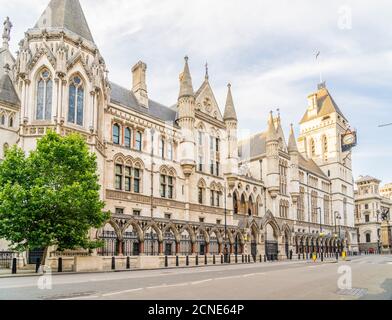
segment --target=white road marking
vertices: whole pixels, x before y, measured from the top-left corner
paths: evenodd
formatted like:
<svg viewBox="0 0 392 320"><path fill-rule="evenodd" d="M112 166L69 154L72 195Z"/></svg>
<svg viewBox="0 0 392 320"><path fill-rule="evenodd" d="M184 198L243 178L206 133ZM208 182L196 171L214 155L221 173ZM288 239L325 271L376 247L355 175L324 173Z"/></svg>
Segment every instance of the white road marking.
<svg viewBox="0 0 392 320"><path fill-rule="evenodd" d="M138 288L136 289L132 289L126 290L115 292L114 292L103 294L101 295L104 297L116 295L126 293L134 292L143 290L143 288Z"/></svg>
<svg viewBox="0 0 392 320"><path fill-rule="evenodd" d="M207 282L212 281L212 279L207 279L205 280L204 280L192 282L190 283L193 285L199 284Z"/></svg>
<svg viewBox="0 0 392 320"><path fill-rule="evenodd" d="M98 296L94 295L90 296L84 296L71 298L59 299L57 299L61 301L72 300L88 299L92 299L99 298Z"/></svg>

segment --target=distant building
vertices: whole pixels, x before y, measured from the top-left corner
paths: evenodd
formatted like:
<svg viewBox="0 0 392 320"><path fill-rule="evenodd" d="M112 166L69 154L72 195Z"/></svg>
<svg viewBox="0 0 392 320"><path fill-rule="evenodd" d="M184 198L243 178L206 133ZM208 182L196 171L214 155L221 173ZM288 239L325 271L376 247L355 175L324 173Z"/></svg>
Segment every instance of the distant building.
<svg viewBox="0 0 392 320"><path fill-rule="evenodd" d="M392 199L392 183L388 183L388 184L383 185L385 186L380 187L380 194L384 197L391 199Z"/></svg>
<svg viewBox="0 0 392 320"><path fill-rule="evenodd" d="M389 212L392 208L392 200L381 195L380 182L382 181L370 176L361 176L356 182L357 190L355 190L355 215L356 227L358 228L359 244L359 250L363 252L368 252L375 253L380 251L381 247L381 226L382 218L381 214L384 212Z"/></svg>

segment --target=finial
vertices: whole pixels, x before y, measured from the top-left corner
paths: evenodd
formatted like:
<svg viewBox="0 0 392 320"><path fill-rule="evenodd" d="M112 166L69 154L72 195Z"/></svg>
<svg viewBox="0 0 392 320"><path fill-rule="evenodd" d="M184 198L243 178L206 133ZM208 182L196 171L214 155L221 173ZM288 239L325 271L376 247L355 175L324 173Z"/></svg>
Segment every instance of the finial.
<svg viewBox="0 0 392 320"><path fill-rule="evenodd" d="M184 58L185 62L187 63L189 59L190 58L186 55Z"/></svg>
<svg viewBox="0 0 392 320"><path fill-rule="evenodd" d="M209 78L209 73L208 62L206 62L205 67L206 72L205 73L205 79L208 80Z"/></svg>
<svg viewBox="0 0 392 320"><path fill-rule="evenodd" d="M231 83L227 83L229 84L227 86L230 90L232 85L231 84Z"/></svg>
<svg viewBox="0 0 392 320"><path fill-rule="evenodd" d="M9 18L10 17L6 17L6 18L3 24L3 36L2 34L3 42L3 47L8 48L10 39L10 36L11 30L13 26Z"/></svg>

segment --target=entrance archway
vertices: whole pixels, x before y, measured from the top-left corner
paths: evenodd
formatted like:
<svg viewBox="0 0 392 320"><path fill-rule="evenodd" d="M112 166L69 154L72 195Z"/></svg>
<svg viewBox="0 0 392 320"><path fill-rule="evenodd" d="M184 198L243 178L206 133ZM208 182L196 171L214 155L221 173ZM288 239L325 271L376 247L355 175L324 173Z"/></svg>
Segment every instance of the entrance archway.
<svg viewBox="0 0 392 320"><path fill-rule="evenodd" d="M159 255L159 240L158 235L154 229L155 228L149 227L145 232L144 240L145 238L144 244L145 254L150 256Z"/></svg>
<svg viewBox="0 0 392 320"><path fill-rule="evenodd" d="M132 225L128 226L125 232L124 230L123 237L124 255L127 256L138 256L140 253L140 243L138 234L134 227Z"/></svg>
<svg viewBox="0 0 392 320"><path fill-rule="evenodd" d="M275 230L274 229L270 223L268 223L265 228L265 250L267 257L268 260L277 260L278 256L278 237Z"/></svg>
<svg viewBox="0 0 392 320"><path fill-rule="evenodd" d="M98 255L103 256L113 256L117 255L118 249L118 237L115 230L111 224L107 223L102 229L98 231L97 238L102 241L103 241L103 247L98 248L97 251Z"/></svg>

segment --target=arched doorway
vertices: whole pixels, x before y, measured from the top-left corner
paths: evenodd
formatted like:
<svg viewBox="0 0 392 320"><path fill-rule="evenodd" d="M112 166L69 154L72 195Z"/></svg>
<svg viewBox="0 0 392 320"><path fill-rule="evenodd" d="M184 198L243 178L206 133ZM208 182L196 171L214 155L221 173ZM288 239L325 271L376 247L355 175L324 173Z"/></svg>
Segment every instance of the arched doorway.
<svg viewBox="0 0 392 320"><path fill-rule="evenodd" d="M150 227L145 231L144 242L144 246L145 254L150 256L159 255L159 240L158 235L155 230L151 227Z"/></svg>
<svg viewBox="0 0 392 320"><path fill-rule="evenodd" d="M107 223L98 233L98 236L97 234L99 240L103 241L103 246L99 248L98 249L97 251L98 255L103 256L116 256L118 251L118 238L115 230L111 224Z"/></svg>
<svg viewBox="0 0 392 320"><path fill-rule="evenodd" d="M212 232L210 236L210 254L214 255L218 255L219 253L219 245L218 238L215 232Z"/></svg>
<svg viewBox="0 0 392 320"><path fill-rule="evenodd" d="M257 255L257 231L254 229L252 229L251 236L251 255L254 257L258 256Z"/></svg>
<svg viewBox="0 0 392 320"><path fill-rule="evenodd" d="M123 237L124 255L127 256L136 256L140 255L140 243L138 234L134 227L132 225L128 226L125 232L124 230Z"/></svg>
<svg viewBox="0 0 392 320"><path fill-rule="evenodd" d="M206 253L206 241L205 236L203 231L199 231L196 235L196 253L200 255L205 255Z"/></svg>
<svg viewBox="0 0 392 320"><path fill-rule="evenodd" d="M192 254L192 244L190 235L188 231L187 230L183 230L181 234L180 245L180 254L183 255L188 255Z"/></svg>
<svg viewBox="0 0 392 320"><path fill-rule="evenodd" d="M169 229L164 233L163 242L164 254L168 256L170 256L175 255L176 247L175 235L174 235L173 231Z"/></svg>
<svg viewBox="0 0 392 320"><path fill-rule="evenodd" d="M268 223L265 228L265 240L265 250L267 257L268 260L277 260L278 256L278 240L277 235L274 229L270 223Z"/></svg>

